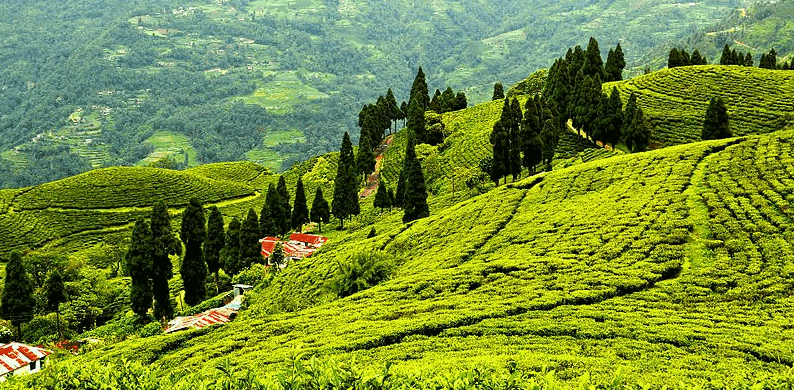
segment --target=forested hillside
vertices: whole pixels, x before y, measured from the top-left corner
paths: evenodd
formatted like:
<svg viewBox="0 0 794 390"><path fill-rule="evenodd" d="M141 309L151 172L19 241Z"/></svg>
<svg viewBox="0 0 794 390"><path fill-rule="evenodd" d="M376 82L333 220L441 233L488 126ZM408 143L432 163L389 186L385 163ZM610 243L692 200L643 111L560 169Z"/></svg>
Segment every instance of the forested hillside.
<svg viewBox="0 0 794 390"><path fill-rule="evenodd" d="M155 165L176 168L220 161L248 159L278 170L310 157L334 150L342 132L349 131L357 140L356 114L361 107L392 87L399 100L406 100L410 81L419 65L427 71L431 88L465 90L473 103L488 99L494 81L511 85L536 69L546 67L558 52L595 34L607 45L622 42L630 66L657 44L719 19L729 10L747 1L712 1L684 4L671 1L615 2L534 2L530 8L524 2L421 1L417 2L327 1L113 1L100 3L81 0L64 3L41 0L0 4L1 64L5 71L0 78L0 169L3 186L28 186L108 165Z"/></svg>

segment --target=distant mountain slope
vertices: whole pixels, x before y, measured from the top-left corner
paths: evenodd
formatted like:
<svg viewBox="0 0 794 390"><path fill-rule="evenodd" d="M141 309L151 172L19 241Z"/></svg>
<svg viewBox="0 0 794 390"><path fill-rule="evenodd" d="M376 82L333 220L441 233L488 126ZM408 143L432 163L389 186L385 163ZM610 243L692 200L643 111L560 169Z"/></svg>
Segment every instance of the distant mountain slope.
<svg viewBox="0 0 794 390"><path fill-rule="evenodd" d="M90 353L69 362L77 365L126 359L162 363L168 370L216 366L221 360L262 370L302 352L378 367L391 360L401 372L439 373L466 367L503 370L510 361L528 370L553 369L558 378L574 381L586 372L599 380L609 379L619 366L625 378L656 384L693 383L714 378L730 383L756 371L785 372L791 365L792 320L784 314L791 309L794 278L794 248L787 239L794 217L786 202L794 182L782 179L794 156L794 131L752 137L692 144L583 164L498 189L448 208L406 227L399 223L399 212L385 213L374 225L379 235L367 240L364 229L287 269L268 286L251 295L249 308L236 320L220 328L123 342ZM340 300L322 293L340 263L353 254L379 252L394 258L398 268L393 278L376 287ZM286 313L273 308L300 307L308 301L308 308Z"/></svg>
<svg viewBox="0 0 794 390"><path fill-rule="evenodd" d="M658 147L700 140L703 120L709 100L713 97L723 97L728 110L733 135L759 134L779 130L794 122L794 71L782 71L736 66L720 66L708 65L665 69L625 81L604 84L604 91L611 91L613 87L617 87L625 103L632 92L637 94L638 102L654 127L651 139Z"/></svg>
<svg viewBox="0 0 794 390"><path fill-rule="evenodd" d="M745 0L713 1L683 4L676 1L538 1L529 6L520 1L443 0L399 1L196 1L192 0L108 1L101 4L84 0L71 1L67 6L47 0L0 4L0 32L4 37L0 65L6 70L0 77L0 174L6 186L26 187L103 166L148 163L164 158L173 165L249 159L277 171L310 157L335 150L345 130L357 139L357 115L362 106L392 87L399 100L408 100L407 91L419 65L425 67L431 91L449 86L467 92L470 103L488 100L494 82L512 84L539 68L546 67L569 46L586 43L590 35L599 38L603 56L620 41L630 65L657 44L683 35L695 26L715 22L731 9L749 3Z"/></svg>

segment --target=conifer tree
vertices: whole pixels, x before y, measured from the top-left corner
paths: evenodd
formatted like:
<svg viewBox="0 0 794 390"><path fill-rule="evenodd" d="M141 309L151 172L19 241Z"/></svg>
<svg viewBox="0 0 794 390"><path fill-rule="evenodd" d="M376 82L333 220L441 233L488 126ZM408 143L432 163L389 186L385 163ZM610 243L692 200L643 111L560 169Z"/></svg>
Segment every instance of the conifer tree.
<svg viewBox="0 0 794 390"><path fill-rule="evenodd" d="M278 194L279 208L280 214L275 220L277 229L279 235L283 236L290 232L291 213L290 196L286 186L286 182L283 175L280 175L276 189Z"/></svg>
<svg viewBox="0 0 794 390"><path fill-rule="evenodd" d="M522 165L528 169L531 174L536 172L536 165L542 161L542 143L540 139L540 135L543 125L542 101L537 94L533 98L528 99L525 105L525 112L521 127L522 150L523 154Z"/></svg>
<svg viewBox="0 0 794 390"><path fill-rule="evenodd" d="M268 258L267 262L272 266L274 270L278 271L285 262L285 256L282 243L278 241L274 247L273 251Z"/></svg>
<svg viewBox="0 0 794 390"><path fill-rule="evenodd" d="M224 248L221 251L220 257L221 259L221 266L227 275L233 276L241 271L240 252L240 241L241 221L235 216L230 223L226 231L225 242Z"/></svg>
<svg viewBox="0 0 794 390"><path fill-rule="evenodd" d="M35 306L35 302L33 285L24 267L22 260L22 254L18 251L13 251L6 266L5 273L3 293L0 299L0 317L11 322L11 324L17 328L17 337L21 337L21 325L30 321L33 317L33 311Z"/></svg>
<svg viewBox="0 0 794 390"><path fill-rule="evenodd" d="M406 182L404 200L405 204L404 209L403 222L406 223L411 221L429 216L429 208L426 200L427 195L424 178L421 165L419 161L416 157L413 140L409 140L408 147L406 151L406 160L403 168L406 172Z"/></svg>
<svg viewBox="0 0 794 390"><path fill-rule="evenodd" d="M444 113L452 111L456 100L456 96L454 92L451 87L447 87L441 96L441 112L438 113Z"/></svg>
<svg viewBox="0 0 794 390"><path fill-rule="evenodd" d="M265 201L260 212L259 226L261 238L279 236L279 224L278 220L283 217L284 213L281 209L282 205L279 194L278 193L275 184L270 183L266 192Z"/></svg>
<svg viewBox="0 0 794 390"><path fill-rule="evenodd" d="M608 99L607 109L604 114L607 119L607 125L602 140L614 147L619 141L622 135L622 129L624 121L624 115L622 107L622 102L617 87L613 87L611 94Z"/></svg>
<svg viewBox="0 0 794 390"><path fill-rule="evenodd" d="M511 174L513 181L516 181L520 175L522 168L521 152L522 148L522 139L520 135L520 126L523 116L520 106L520 104L517 99L513 99L510 105L509 115L511 116L510 122L510 126L508 130L508 135L510 144L509 155L509 173Z"/></svg>
<svg viewBox="0 0 794 390"><path fill-rule="evenodd" d="M720 97L716 97L711 99L706 111L702 133L702 140L706 140L728 138L732 136L729 123L729 119L726 107L722 98Z"/></svg>
<svg viewBox="0 0 794 390"><path fill-rule="evenodd" d="M650 140L651 130L651 126L648 120L644 116L642 108L638 107L632 119L626 139L626 144L632 152L641 152L646 151Z"/></svg>
<svg viewBox="0 0 794 390"><path fill-rule="evenodd" d="M732 53L727 43L726 43L722 52L722 54L720 60L720 65L734 65L734 61L733 58Z"/></svg>
<svg viewBox="0 0 794 390"><path fill-rule="evenodd" d="M406 176L407 172L404 168L404 163L402 168L399 173L398 180L395 192L394 199L392 205L396 207L403 208L404 206L404 200L406 180Z"/></svg>
<svg viewBox="0 0 794 390"><path fill-rule="evenodd" d="M754 63L752 55L748 52L745 57L744 66L751 67L752 67Z"/></svg>
<svg viewBox="0 0 794 390"><path fill-rule="evenodd" d="M193 306L204 300L206 296L206 292L205 281L207 277L207 267L204 258L202 246L206 237L206 222L202 205L197 198L193 197L190 201L183 214L180 233L180 238L184 244L185 248L184 256L180 268L180 273L182 278L185 293L184 298L186 305Z"/></svg>
<svg viewBox="0 0 794 390"><path fill-rule="evenodd" d="M542 153L544 168L547 171L551 171L551 165L556 148L559 141L559 125L554 118L549 118L544 121L540 137L543 147Z"/></svg>
<svg viewBox="0 0 794 390"><path fill-rule="evenodd" d="M504 125L501 119L494 124L490 137L490 142L492 146L493 160L490 175L492 180L498 185L499 180L504 177L509 173L510 162L509 137L508 129Z"/></svg>
<svg viewBox="0 0 794 390"><path fill-rule="evenodd" d="M377 192L374 199L373 206L379 208L383 209L387 208L391 208L392 205L389 197L388 188L384 180L381 179L378 184Z"/></svg>
<svg viewBox="0 0 794 390"><path fill-rule="evenodd" d="M145 318L148 311L152 306L153 301L152 272L152 255L153 251L152 240L152 233L149 225L143 218L139 218L136 222L132 234L131 243L125 258L126 266L129 270L131 279L130 292L131 309L141 318Z"/></svg>
<svg viewBox="0 0 794 390"><path fill-rule="evenodd" d="M241 226L239 233L239 259L240 263L238 272L244 270L257 263L262 264L264 260L261 253L261 247L259 233L259 226L257 214L254 210L249 208L247 215Z"/></svg>
<svg viewBox="0 0 794 390"><path fill-rule="evenodd" d="M464 92L463 91L459 91L456 95L454 104L452 110L455 111L464 109L468 107L468 104L466 96Z"/></svg>
<svg viewBox="0 0 794 390"><path fill-rule="evenodd" d="M675 47L670 50L668 57L668 68L672 69L673 68L677 67L684 66L681 55L680 51L676 48Z"/></svg>
<svg viewBox="0 0 794 390"><path fill-rule="evenodd" d="M624 54L619 42L614 50L610 49L605 66L605 82L616 81L622 81L622 72L625 67L625 63Z"/></svg>
<svg viewBox="0 0 794 390"><path fill-rule="evenodd" d="M386 100L388 104L390 120L393 121L394 131L396 131L397 121L402 118L402 113L391 88L389 88L386 96Z"/></svg>
<svg viewBox="0 0 794 390"><path fill-rule="evenodd" d="M603 60L602 60L598 43L595 38L591 37L585 53L585 61L582 70L585 76L591 76L594 80L597 76L599 80L604 80L605 76Z"/></svg>
<svg viewBox="0 0 794 390"><path fill-rule="evenodd" d="M407 102L403 101L400 106L400 119L403 120L403 125L405 128L406 124L407 114L408 110L408 106Z"/></svg>
<svg viewBox="0 0 794 390"><path fill-rule="evenodd" d="M220 254L225 245L225 241L224 222L223 217L217 206L211 206L209 216L207 220L207 235L204 244L204 256L208 271L214 276L216 290L215 293L219 293L219 271L221 262L220 259Z"/></svg>
<svg viewBox="0 0 794 390"><path fill-rule="evenodd" d="M707 62L706 58L702 56L700 52L696 49L695 49L692 54L690 61L691 65L705 65L708 63Z"/></svg>
<svg viewBox="0 0 794 390"><path fill-rule="evenodd" d="M295 196L295 201L291 217L291 227L301 233L303 225L309 222L309 211L306 198L304 186L301 177L299 177L296 185Z"/></svg>
<svg viewBox="0 0 794 390"><path fill-rule="evenodd" d="M333 200L331 206L331 213L340 220L340 229L343 229L344 219L360 213L360 207L358 201L358 189L355 172L355 163L352 145L349 134L345 132L340 149L340 154L334 186Z"/></svg>
<svg viewBox="0 0 794 390"><path fill-rule="evenodd" d="M362 133L359 143L355 163L356 173L363 176L362 180L366 180L366 176L375 170L376 163L373 151L373 146L370 139L367 135Z"/></svg>
<svg viewBox="0 0 794 390"><path fill-rule="evenodd" d="M321 233L322 229L322 223L327 223L330 218L330 211L328 203L325 199L322 191L320 187L317 187L314 199L312 204L311 213L310 217L312 222L318 223L318 229Z"/></svg>
<svg viewBox="0 0 794 390"><path fill-rule="evenodd" d="M681 65L679 66L688 66L692 65L691 62L690 57L686 50L681 48L680 53L680 57Z"/></svg>
<svg viewBox="0 0 794 390"><path fill-rule="evenodd" d="M502 84L497 82L494 86L494 90L492 98L492 100L495 100L504 99L505 97L504 89Z"/></svg>
<svg viewBox="0 0 794 390"><path fill-rule="evenodd" d="M159 201L153 206L151 218L152 243L153 247L152 260L152 278L153 294L155 302L154 309L155 318L159 319L170 318L173 314L173 309L170 298L169 281L173 276L173 266L169 256L172 255L181 255L181 244L172 231L171 220L167 206L163 201Z"/></svg>
<svg viewBox="0 0 794 390"><path fill-rule="evenodd" d="M424 120L425 108L422 107L421 101L421 97L412 97L408 107L408 111L407 128L420 143L425 142L426 138L425 119Z"/></svg>
<svg viewBox="0 0 794 390"><path fill-rule="evenodd" d="M393 189L391 188L388 189L388 194L389 204L391 205L390 208L394 206L395 204L395 194Z"/></svg>
<svg viewBox="0 0 794 390"><path fill-rule="evenodd" d="M427 109L431 111L433 111L437 113L441 113L443 112L442 101L442 95L440 90L436 89L436 90L433 96Z"/></svg>
<svg viewBox="0 0 794 390"><path fill-rule="evenodd" d="M635 92L632 92L629 97L626 104L624 111L623 124L621 131L623 140L627 138L629 133L629 128L632 122L638 107L637 104L637 96Z"/></svg>
<svg viewBox="0 0 794 390"><path fill-rule="evenodd" d="M410 91L409 100L406 106L409 109L404 112L409 116L410 121L410 107L412 102L416 99L418 109L420 109L422 114L427 110L430 100L428 93L428 88L425 75L422 68L420 66L414 80Z"/></svg>
<svg viewBox="0 0 794 390"><path fill-rule="evenodd" d="M56 311L56 323L58 339L62 339L60 324L60 311L59 307L60 303L66 302L67 298L63 281L61 274L56 268L50 273L45 285L45 292L47 307L48 311ZM151 293L149 296L149 304L151 307Z"/></svg>

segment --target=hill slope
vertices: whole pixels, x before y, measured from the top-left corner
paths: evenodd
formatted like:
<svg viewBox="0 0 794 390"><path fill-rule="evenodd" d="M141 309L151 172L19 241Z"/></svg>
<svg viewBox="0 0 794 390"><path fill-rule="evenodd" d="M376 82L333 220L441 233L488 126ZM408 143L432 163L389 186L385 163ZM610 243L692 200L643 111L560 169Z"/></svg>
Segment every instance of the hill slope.
<svg viewBox="0 0 794 390"><path fill-rule="evenodd" d="M494 190L405 227L399 223L399 212L385 213L374 226L379 234L369 240L359 231L290 268L252 296L250 306L239 319L220 328L123 342L72 360L70 365L131 359L145 363L160 362L164 371L217 365L223 360L260 370L286 361L297 351L375 366L390 359L401 372L438 372L471 367L502 369L511 361L528 370L553 369L561 379L573 379L587 372L598 378L610 377L618 366L625 375L644 382L668 384L722 378L727 382L757 371L782 372L790 367L792 320L785 314L792 309L791 289L794 281L794 248L789 242L794 215L786 205L794 192L794 182L786 178L794 160L794 131L760 136L693 144L582 164ZM339 264L354 253L377 251L397 261L395 276L376 287L340 300L320 293ZM281 311L302 300L305 310Z"/></svg>
<svg viewBox="0 0 794 390"><path fill-rule="evenodd" d="M794 71L777 71L748 67L707 65L665 69L624 81L604 84L604 91L611 91L613 87L617 87L624 102L628 100L629 95L634 91L638 97L638 104L647 115L654 128L651 138L659 147L700 140L703 120L710 98L719 96L723 98L727 107L733 135L759 134L779 130L794 122Z"/></svg>

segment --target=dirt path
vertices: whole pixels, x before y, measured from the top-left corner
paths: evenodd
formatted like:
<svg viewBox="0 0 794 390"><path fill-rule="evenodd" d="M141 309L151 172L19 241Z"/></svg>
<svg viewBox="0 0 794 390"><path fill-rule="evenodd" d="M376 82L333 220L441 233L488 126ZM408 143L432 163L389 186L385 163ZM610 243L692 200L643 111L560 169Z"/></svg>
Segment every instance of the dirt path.
<svg viewBox="0 0 794 390"><path fill-rule="evenodd" d="M379 184L380 178L380 171L382 167L383 157L386 150L391 144L395 135L393 134L386 137L379 146L376 152L375 158L376 162L375 171L371 174L367 176L365 189L359 195L360 199L366 198L375 193Z"/></svg>
<svg viewBox="0 0 794 390"><path fill-rule="evenodd" d="M618 153L624 153L618 149L614 149L609 145L605 144L600 141L595 141L590 137L589 137L582 131L573 127L572 121L570 118L566 123L566 127L568 131L581 137L596 145L601 148Z"/></svg>

